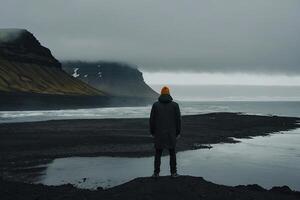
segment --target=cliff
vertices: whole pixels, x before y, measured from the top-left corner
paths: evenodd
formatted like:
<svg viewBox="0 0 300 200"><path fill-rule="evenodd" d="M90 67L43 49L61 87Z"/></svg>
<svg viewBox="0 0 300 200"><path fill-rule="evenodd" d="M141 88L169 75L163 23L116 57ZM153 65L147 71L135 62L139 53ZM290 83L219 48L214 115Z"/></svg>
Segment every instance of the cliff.
<svg viewBox="0 0 300 200"><path fill-rule="evenodd" d="M39 41L29 32L23 29L0 29L0 92L5 94L10 93L20 93L62 95L103 95L103 93L98 90L93 88L81 81L69 75L61 69L61 65L59 61L54 58L49 49L41 45Z"/></svg>
<svg viewBox="0 0 300 200"><path fill-rule="evenodd" d="M158 97L158 94L150 87L145 83L141 72L137 69L127 64L114 62L105 62L101 61L97 62L87 62L74 61L70 62L63 62L62 67L66 72L75 77L96 88L111 96L126 97L133 97L155 99Z"/></svg>

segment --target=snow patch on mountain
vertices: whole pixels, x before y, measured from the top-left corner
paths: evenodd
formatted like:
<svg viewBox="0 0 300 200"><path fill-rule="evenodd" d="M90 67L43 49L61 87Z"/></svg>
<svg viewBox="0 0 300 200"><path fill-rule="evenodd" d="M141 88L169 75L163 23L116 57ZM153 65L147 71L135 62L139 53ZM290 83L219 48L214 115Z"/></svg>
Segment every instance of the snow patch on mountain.
<svg viewBox="0 0 300 200"><path fill-rule="evenodd" d="M74 68L74 72L73 72L72 76L75 77L75 78L80 76L80 74L78 72L79 68Z"/></svg>

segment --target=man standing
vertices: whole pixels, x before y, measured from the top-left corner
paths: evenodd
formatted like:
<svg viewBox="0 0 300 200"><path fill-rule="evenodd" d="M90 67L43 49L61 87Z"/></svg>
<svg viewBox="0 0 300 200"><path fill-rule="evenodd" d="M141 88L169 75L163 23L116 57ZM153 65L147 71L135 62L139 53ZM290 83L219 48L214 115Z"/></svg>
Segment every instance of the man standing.
<svg viewBox="0 0 300 200"><path fill-rule="evenodd" d="M180 134L181 128L181 117L180 110L178 104L174 102L170 94L169 88L165 86L161 90L161 94L158 99L158 101L153 104L150 116L150 134L154 137L155 149L154 172L153 177L159 177L161 160L163 149L168 149L170 156L170 169L172 177L177 177L176 156L175 148L176 146L176 141Z"/></svg>

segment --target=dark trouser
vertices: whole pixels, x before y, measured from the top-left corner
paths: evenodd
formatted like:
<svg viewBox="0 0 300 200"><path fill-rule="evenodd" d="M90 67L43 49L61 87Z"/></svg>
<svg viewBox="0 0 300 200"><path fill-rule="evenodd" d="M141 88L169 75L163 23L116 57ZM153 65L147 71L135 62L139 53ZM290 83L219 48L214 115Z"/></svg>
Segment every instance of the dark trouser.
<svg viewBox="0 0 300 200"><path fill-rule="evenodd" d="M155 154L154 165L154 173L158 173L160 172L161 158L163 150L164 149L154 149L156 150ZM177 172L176 161L176 155L175 148L171 148L173 149L169 149L170 161L170 169L171 173L175 173Z"/></svg>

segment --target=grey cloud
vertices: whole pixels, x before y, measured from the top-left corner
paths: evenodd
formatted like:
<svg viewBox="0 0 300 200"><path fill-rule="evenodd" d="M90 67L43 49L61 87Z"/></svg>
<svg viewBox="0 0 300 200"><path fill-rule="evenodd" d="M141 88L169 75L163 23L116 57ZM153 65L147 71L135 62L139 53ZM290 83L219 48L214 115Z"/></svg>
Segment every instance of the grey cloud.
<svg viewBox="0 0 300 200"><path fill-rule="evenodd" d="M228 0L224 1L212 0L163 0L128 0L124 1L106 0L76 0L68 1L54 0L50 1L30 0L23 1L17 0L2 0L0 10L0 26L4 28L14 27L27 29L35 34L42 44L50 48L55 56L59 59L106 60L122 61L135 64L145 71L170 71L175 70L205 72L240 72L300 74L300 0Z"/></svg>

